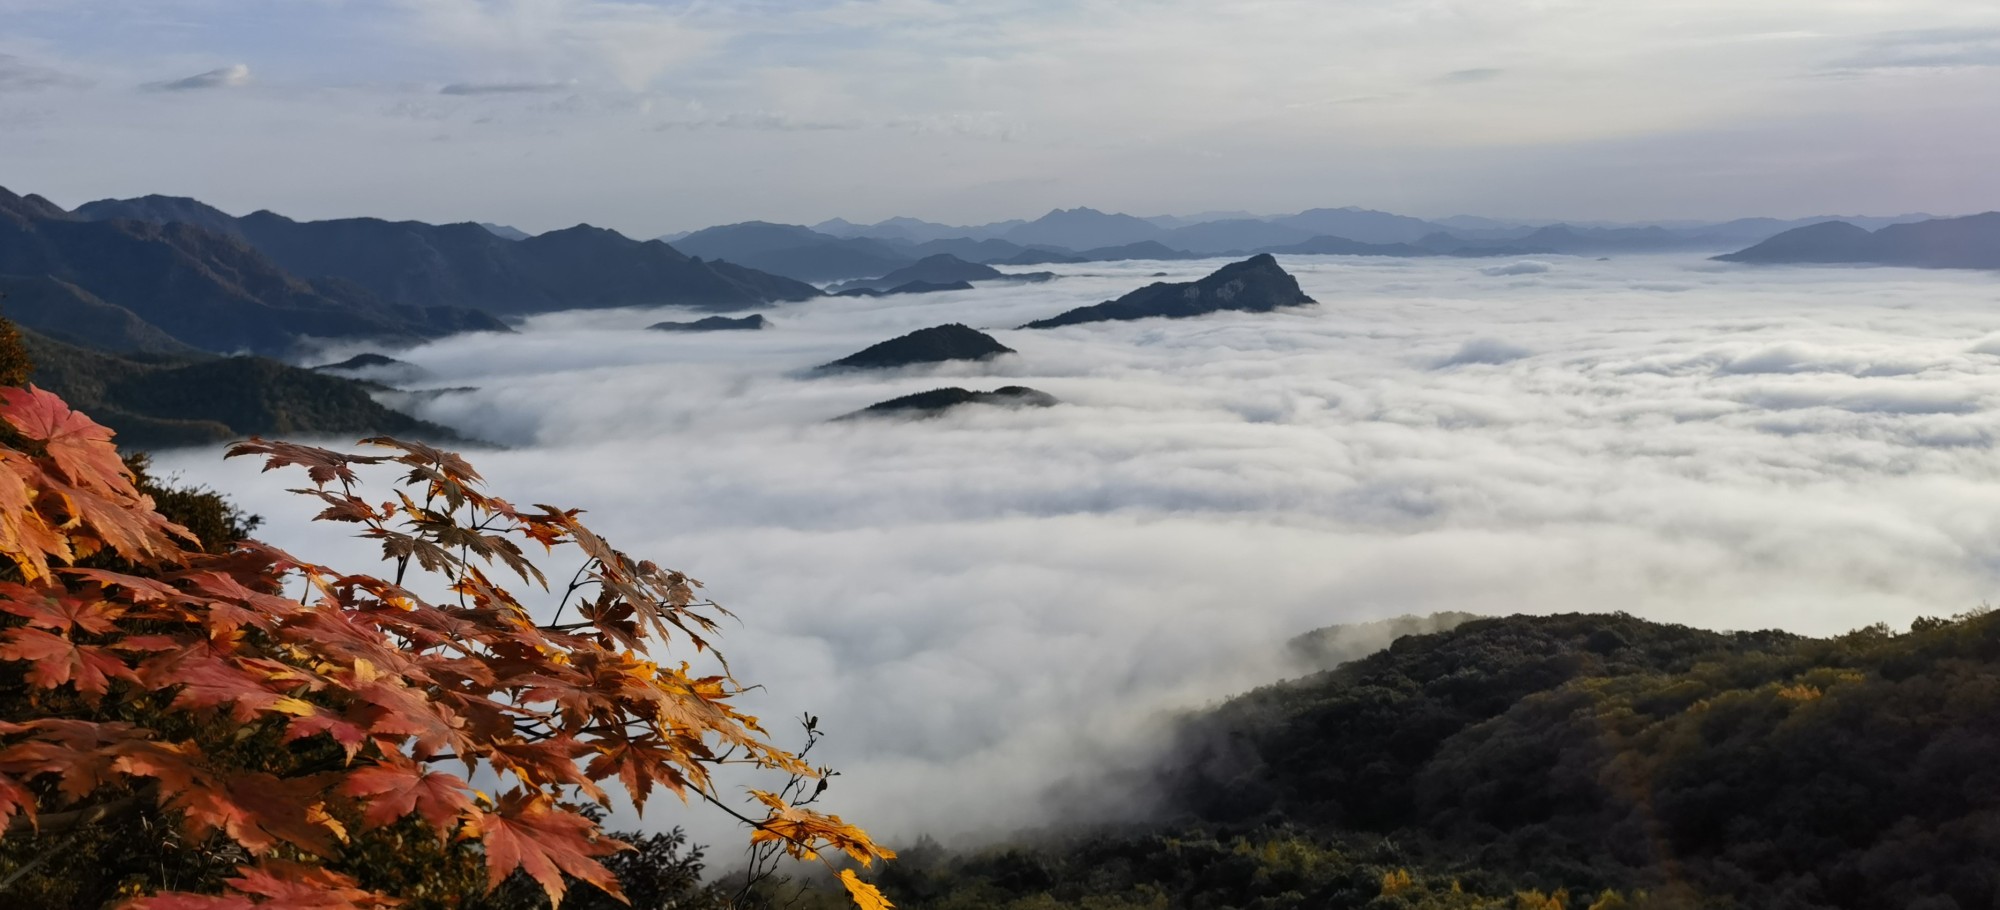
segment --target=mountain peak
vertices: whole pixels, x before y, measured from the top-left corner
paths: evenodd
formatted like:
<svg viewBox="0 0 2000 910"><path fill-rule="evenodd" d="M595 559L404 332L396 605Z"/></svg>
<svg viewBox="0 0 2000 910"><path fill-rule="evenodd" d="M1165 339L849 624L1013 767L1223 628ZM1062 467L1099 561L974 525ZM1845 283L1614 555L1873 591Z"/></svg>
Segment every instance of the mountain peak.
<svg viewBox="0 0 2000 910"><path fill-rule="evenodd" d="M1281 308L1307 305L1316 302L1302 291L1295 278L1283 269L1272 254L1264 253L1227 265L1194 282L1154 283L1109 302L1070 310L1056 316L1026 324L1022 328L1051 328L1097 321L1123 321L1154 317L1185 318L1221 311L1268 312Z"/></svg>
<svg viewBox="0 0 2000 910"><path fill-rule="evenodd" d="M878 369L963 360L978 361L1016 352L990 336L960 323L951 323L923 329L874 345L854 354L821 366L820 370Z"/></svg>
<svg viewBox="0 0 2000 910"><path fill-rule="evenodd" d="M0 186L0 214L11 215L18 219L36 220L47 219L68 220L73 217L70 213L39 195L29 194L25 196L17 195Z"/></svg>

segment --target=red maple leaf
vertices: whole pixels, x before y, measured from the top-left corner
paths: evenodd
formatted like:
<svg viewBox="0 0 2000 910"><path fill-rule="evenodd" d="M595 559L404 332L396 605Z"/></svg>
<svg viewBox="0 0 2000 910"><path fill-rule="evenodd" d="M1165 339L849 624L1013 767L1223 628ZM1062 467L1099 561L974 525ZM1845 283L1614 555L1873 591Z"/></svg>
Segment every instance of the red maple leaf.
<svg viewBox="0 0 2000 910"><path fill-rule="evenodd" d="M8 823L14 815L24 813L31 821L36 815L36 795L11 776L0 773L0 831L4 831Z"/></svg>
<svg viewBox="0 0 2000 910"><path fill-rule="evenodd" d="M366 803L363 821L369 828L385 826L414 811L440 833L449 833L451 822L473 806L469 786L464 780L449 774L432 772L414 762L378 765L358 770L348 775L340 788L342 794L363 798Z"/></svg>
<svg viewBox="0 0 2000 910"><path fill-rule="evenodd" d="M593 885L622 900L623 894L615 876L593 858L629 848L628 844L598 835L596 826L584 816L559 808L544 795L515 792L504 795L495 812L474 811L467 833L482 840L489 868L489 887L495 887L517 868L541 884L554 906L560 906L565 889L564 874Z"/></svg>
<svg viewBox="0 0 2000 910"><path fill-rule="evenodd" d="M287 695L269 688L274 681L295 685L297 680L289 678L274 680L271 672L250 670L204 641L178 651L149 659L144 665L144 680L157 690L179 686L172 705L179 710L204 710L232 704L231 715L240 722L248 722L260 713L280 709L280 703L293 701ZM294 668L282 667L287 676L300 672Z"/></svg>
<svg viewBox="0 0 2000 910"><path fill-rule="evenodd" d="M121 555L133 560L155 560L180 554L180 550L169 537L170 533L192 539L191 533L154 512L133 509L129 501L85 487L64 485L51 480L48 489L62 500L70 513L92 534Z"/></svg>
<svg viewBox="0 0 2000 910"><path fill-rule="evenodd" d="M135 899L120 906L118 910L372 910L397 906L400 901L362 889L354 879L319 867L273 860L254 867L239 867L237 877L226 880L225 884L236 893L222 896L170 893Z"/></svg>
<svg viewBox="0 0 2000 910"><path fill-rule="evenodd" d="M238 877L225 881L232 890L265 898L261 906L269 910L342 910L393 905L399 902L361 888L354 878L319 867L273 860L256 867L238 867Z"/></svg>
<svg viewBox="0 0 2000 910"><path fill-rule="evenodd" d="M351 694L363 703L349 713L375 736L414 737L414 751L420 758L434 755L448 745L462 749L469 746L461 729L462 721L446 706L404 686L379 679L351 687Z"/></svg>
<svg viewBox="0 0 2000 910"><path fill-rule="evenodd" d="M125 722L98 722L49 718L8 726L7 734L26 733L29 738L0 749L0 771L25 781L44 774L59 776L61 793L73 800L80 800L114 780L114 766L120 747L135 741L142 741L150 734Z"/></svg>
<svg viewBox="0 0 2000 910"><path fill-rule="evenodd" d="M25 618L30 625L65 633L78 626L88 633L103 634L116 628L115 620L125 611L121 605L99 599L86 599L70 596L57 590L35 589L12 583L0 585L0 611Z"/></svg>
<svg viewBox="0 0 2000 910"><path fill-rule="evenodd" d="M280 778L264 772L240 772L222 780L197 777L186 788L170 794L170 805L183 811L196 836L217 828L255 855L265 855L283 842L324 857L333 854L340 831L338 824L324 813L321 798L331 783L332 775Z"/></svg>
<svg viewBox="0 0 2000 910"><path fill-rule="evenodd" d="M253 436L250 440L237 444L229 450L227 457L259 454L266 455L265 472L289 465L299 465L306 468L309 476L315 484L324 485L337 479L350 485L358 480L352 469L355 465L379 464L386 459L378 457L349 455L318 447L281 442L271 442Z"/></svg>
<svg viewBox="0 0 2000 910"><path fill-rule="evenodd" d="M35 628L23 627L10 630L0 637L0 660L28 661L27 680L37 686L50 689L73 682L77 690L89 696L101 696L108 691L110 678L136 682L138 677L115 652L103 647L80 644L68 638Z"/></svg>
<svg viewBox="0 0 2000 910"><path fill-rule="evenodd" d="M664 785L685 800L686 780L676 765L689 760L687 752L669 747L662 739L647 735L637 738L627 739L614 745L597 744L600 753L592 758L585 768L585 773L593 779L603 779L615 774L624 785L636 807L642 810L655 783Z"/></svg>
<svg viewBox="0 0 2000 910"><path fill-rule="evenodd" d="M353 759L368 738L368 732L363 726L338 715L330 713L318 706L311 706L312 713L297 717L287 724L284 741L288 743L323 733L340 745L349 760Z"/></svg>
<svg viewBox="0 0 2000 910"><path fill-rule="evenodd" d="M113 432L71 408L57 395L31 385L26 388L0 388L0 416L27 438L42 443L59 471L73 484L116 493L132 493L129 473L111 440Z"/></svg>

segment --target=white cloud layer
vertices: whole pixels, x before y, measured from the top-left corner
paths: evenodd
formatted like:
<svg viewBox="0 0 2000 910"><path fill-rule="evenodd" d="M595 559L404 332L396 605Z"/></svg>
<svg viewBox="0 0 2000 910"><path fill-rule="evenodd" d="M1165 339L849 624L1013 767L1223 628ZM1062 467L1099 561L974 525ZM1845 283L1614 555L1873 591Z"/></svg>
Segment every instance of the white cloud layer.
<svg viewBox="0 0 2000 910"><path fill-rule="evenodd" d="M1046 786L1142 753L1159 711L1211 701L1286 672L1274 656L1286 637L1326 624L1411 613L1616 611L1725 629L1778 626L1816 634L1963 610L1992 597L2000 571L2000 353L2000 279L1988 274L1870 269L1745 269L1681 258L1559 259L1546 274L1487 276L1475 261L1287 258L1318 306L1295 312L1019 331L1001 328L1116 295L1167 273L1196 276L1216 262L1065 265L1054 283L884 299L828 299L769 311L773 331L685 335L637 331L662 312L612 311L543 316L517 336L458 336L399 355L433 373L435 387L475 386L424 405L421 414L515 447L475 458L502 496L582 507L620 545L694 574L743 619L723 641L768 716L811 709L831 732L823 758L843 771L832 807L892 837L1020 825L1047 818ZM902 332L951 320L987 327L1021 354L988 364L902 374L803 378L798 371ZM309 508L253 467L190 451L162 461L269 517L268 536L321 558L365 565L369 548L331 528L300 525ZM824 422L872 402L945 384L1035 386L1066 402L1048 410L975 410L920 424Z"/></svg>

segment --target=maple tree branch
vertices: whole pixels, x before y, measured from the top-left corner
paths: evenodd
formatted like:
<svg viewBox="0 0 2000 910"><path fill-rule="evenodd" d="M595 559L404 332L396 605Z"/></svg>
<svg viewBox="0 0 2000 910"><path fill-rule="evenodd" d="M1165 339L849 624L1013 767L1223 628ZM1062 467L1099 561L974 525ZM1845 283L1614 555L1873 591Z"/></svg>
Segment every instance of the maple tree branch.
<svg viewBox="0 0 2000 910"><path fill-rule="evenodd" d="M698 787L691 787L691 789L705 801L756 830L767 830L767 820L756 820L744 815L706 791Z"/></svg>
<svg viewBox="0 0 2000 910"><path fill-rule="evenodd" d="M6 825L5 834L11 836L29 833L43 834L73 832L127 813L137 808L140 803L142 794L134 793L124 797L88 807L60 812L42 814L32 820L24 816L16 816Z"/></svg>
<svg viewBox="0 0 2000 910"><path fill-rule="evenodd" d="M550 623L560 620L562 614L569 604L570 598L584 585L583 576L585 571L591 564L593 560L586 559L575 572Z"/></svg>

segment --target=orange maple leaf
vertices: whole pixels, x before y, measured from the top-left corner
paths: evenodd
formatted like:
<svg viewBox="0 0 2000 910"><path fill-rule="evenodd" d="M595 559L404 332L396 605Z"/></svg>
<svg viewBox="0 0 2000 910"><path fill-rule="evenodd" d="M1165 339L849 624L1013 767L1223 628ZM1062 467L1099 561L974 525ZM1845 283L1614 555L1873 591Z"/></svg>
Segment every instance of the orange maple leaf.
<svg viewBox="0 0 2000 910"><path fill-rule="evenodd" d="M0 551L18 566L24 579L34 583L50 575L49 558L65 562L72 558L74 551L68 539L35 508L34 504L42 479L42 470L22 454L12 451L0 451Z"/></svg>

